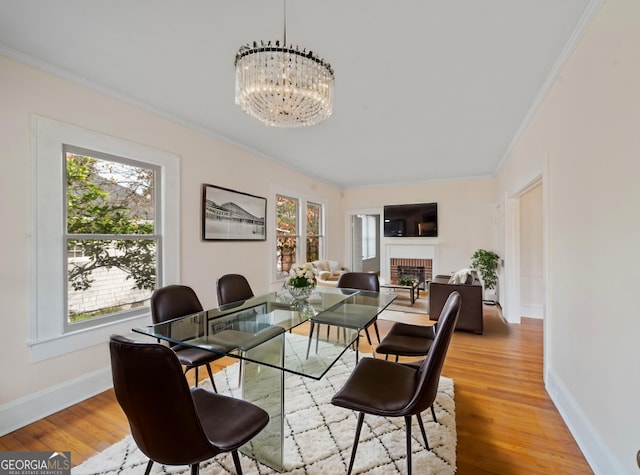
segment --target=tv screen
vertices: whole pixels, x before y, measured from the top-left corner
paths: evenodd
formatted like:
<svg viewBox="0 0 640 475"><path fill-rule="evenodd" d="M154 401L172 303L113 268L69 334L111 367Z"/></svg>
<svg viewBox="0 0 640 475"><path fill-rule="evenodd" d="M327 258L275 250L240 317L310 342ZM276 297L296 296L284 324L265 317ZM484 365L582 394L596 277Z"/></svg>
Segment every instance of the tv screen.
<svg viewBox="0 0 640 475"><path fill-rule="evenodd" d="M388 205L384 207L384 237L438 237L437 203L420 203L416 204Z"/></svg>

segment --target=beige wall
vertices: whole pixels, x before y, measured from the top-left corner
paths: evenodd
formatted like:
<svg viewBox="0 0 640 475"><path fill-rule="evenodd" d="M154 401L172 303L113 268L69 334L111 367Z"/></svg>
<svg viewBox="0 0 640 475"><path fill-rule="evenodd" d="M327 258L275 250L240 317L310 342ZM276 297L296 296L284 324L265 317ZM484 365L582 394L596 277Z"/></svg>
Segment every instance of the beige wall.
<svg viewBox="0 0 640 475"><path fill-rule="evenodd" d="M494 233L495 229L496 183L494 179L484 179L453 182L438 182L387 187L345 190L343 204L346 210L369 209L378 209L381 214L384 205L391 204L430 202L438 202L438 238L419 238L437 244L437 268L433 268L435 273L446 274L470 266L471 255L479 248L494 250L496 246Z"/></svg>
<svg viewBox="0 0 640 475"><path fill-rule="evenodd" d="M2 415L9 413L22 402L43 396L53 387L59 388L109 367L106 344L32 364L28 344L30 314L31 248L30 223L32 210L31 181L31 114L35 114L176 154L181 157L181 233L180 272L182 282L195 288L204 306L215 306L215 279L226 272L238 272L246 275L256 292L265 292L273 286L271 267L275 247L273 243L274 227L268 224L269 241L265 242L203 242L200 238L201 184L210 183L266 197L269 205L268 220L274 217L274 194L282 187L293 193L299 192L327 203L327 253L341 260L343 248L343 223L340 190L302 175L207 136L66 80L61 79L0 55L0 197L1 275L0 298L2 305L0 320L4 335L0 361L0 373L4 381L0 386L0 433L4 432Z"/></svg>
<svg viewBox="0 0 640 475"><path fill-rule="evenodd" d="M636 283L640 264L640 181L640 3L636 0L607 0L600 10L502 169L499 177L500 191L508 194L525 184L534 170L548 170L543 184L547 224L546 297L547 311L545 319L546 376L547 388L569 425L596 473L637 473L636 453L640 446L638 399L640 394L640 320L637 315Z"/></svg>

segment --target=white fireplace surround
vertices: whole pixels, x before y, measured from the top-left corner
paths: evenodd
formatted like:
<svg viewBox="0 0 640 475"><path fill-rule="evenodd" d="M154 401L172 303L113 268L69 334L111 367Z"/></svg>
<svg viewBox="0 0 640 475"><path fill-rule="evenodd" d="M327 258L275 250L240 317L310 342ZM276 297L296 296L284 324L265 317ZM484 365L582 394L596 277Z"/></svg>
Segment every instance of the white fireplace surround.
<svg viewBox="0 0 640 475"><path fill-rule="evenodd" d="M383 247L385 253L381 262L381 276L386 282L390 282L390 258L432 259L432 270L434 277L438 268L437 263L437 243L432 240L425 241L425 238L385 238Z"/></svg>

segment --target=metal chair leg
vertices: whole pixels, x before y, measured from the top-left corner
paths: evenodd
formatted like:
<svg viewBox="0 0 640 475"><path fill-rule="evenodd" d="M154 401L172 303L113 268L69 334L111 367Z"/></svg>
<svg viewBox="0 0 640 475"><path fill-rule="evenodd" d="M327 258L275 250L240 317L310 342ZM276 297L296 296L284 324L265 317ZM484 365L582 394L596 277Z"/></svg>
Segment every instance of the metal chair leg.
<svg viewBox="0 0 640 475"><path fill-rule="evenodd" d="M313 336L313 332L315 324L311 319L310 324L310 329L308 342L306 356L307 360L309 357L310 347Z"/></svg>
<svg viewBox="0 0 640 475"><path fill-rule="evenodd" d="M198 475L199 473L199 463L196 463L191 465L191 475Z"/></svg>
<svg viewBox="0 0 640 475"><path fill-rule="evenodd" d="M407 461L407 475L411 475L412 471L411 450L411 416L405 416L406 432L406 439Z"/></svg>
<svg viewBox="0 0 640 475"><path fill-rule="evenodd" d="M146 465L145 475L149 475L154 462L150 459L148 462L147 467Z"/></svg>
<svg viewBox="0 0 640 475"><path fill-rule="evenodd" d="M240 388L242 384L242 380L245 366L245 361L244 356L245 352L240 352L242 353L242 357L239 363L239 370L238 383L238 387Z"/></svg>
<svg viewBox="0 0 640 475"><path fill-rule="evenodd" d="M232 451L232 456L234 463L237 475L241 475L243 474L241 465L237 450L233 450L235 451Z"/></svg>
<svg viewBox="0 0 640 475"><path fill-rule="evenodd" d="M434 406L433 404L431 407L431 410L434 422L438 422L435 411Z"/></svg>
<svg viewBox="0 0 640 475"><path fill-rule="evenodd" d="M430 450L425 429L424 426L420 413L419 412L416 416L418 420L425 444L426 450Z"/></svg>
<svg viewBox="0 0 640 475"><path fill-rule="evenodd" d="M218 392L215 384L213 375L212 370L209 363L207 363L206 366L208 372L212 385L213 390L217 393Z"/></svg>
<svg viewBox="0 0 640 475"><path fill-rule="evenodd" d="M368 328L366 328L364 329L365 333L366 337L367 337L368 343L371 347L373 346L372 343L368 330Z"/></svg>
<svg viewBox="0 0 640 475"><path fill-rule="evenodd" d="M373 347L372 341L370 337L370 335L368 331L368 328L365 328L364 330L369 344L372 349L372 357L375 358L376 358L375 353L376 353L374 348Z"/></svg>
<svg viewBox="0 0 640 475"><path fill-rule="evenodd" d="M185 376L190 369L194 369L195 375L195 387L199 386L198 385L198 367L196 366L192 367L186 367L184 372Z"/></svg>
<svg viewBox="0 0 640 475"><path fill-rule="evenodd" d="M380 338L379 327L378 329L377 318L375 322L374 320L374 327L376 334L376 336L377 338L379 344L381 340Z"/></svg>
<svg viewBox="0 0 640 475"><path fill-rule="evenodd" d="M357 448L361 431L364 418L364 413L360 411L358 418L355 437L352 450L351 457L348 469L347 475L351 474L355 458Z"/></svg>

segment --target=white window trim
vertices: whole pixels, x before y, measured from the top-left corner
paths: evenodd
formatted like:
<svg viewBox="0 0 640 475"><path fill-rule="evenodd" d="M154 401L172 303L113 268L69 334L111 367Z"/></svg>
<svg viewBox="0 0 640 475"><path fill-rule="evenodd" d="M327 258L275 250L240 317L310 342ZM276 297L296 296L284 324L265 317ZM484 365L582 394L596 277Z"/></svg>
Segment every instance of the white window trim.
<svg viewBox="0 0 640 475"><path fill-rule="evenodd" d="M177 155L42 117L32 116L32 228L31 309L29 341L32 361L43 360L106 342L112 333L129 333L133 327L149 324L150 314L135 317L66 333L64 327L66 278L62 264L65 251L63 209L64 203L62 146L67 144L153 164L161 168L162 215L160 232L163 258L160 281L163 285L179 282L179 247L180 159Z"/></svg>

